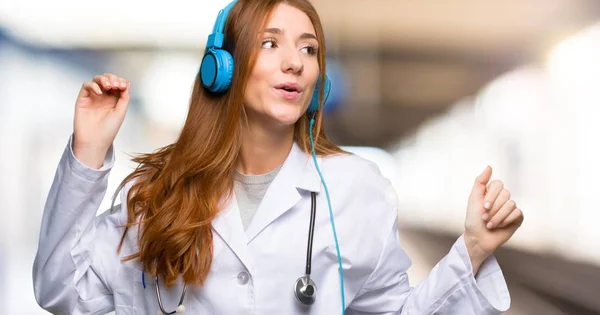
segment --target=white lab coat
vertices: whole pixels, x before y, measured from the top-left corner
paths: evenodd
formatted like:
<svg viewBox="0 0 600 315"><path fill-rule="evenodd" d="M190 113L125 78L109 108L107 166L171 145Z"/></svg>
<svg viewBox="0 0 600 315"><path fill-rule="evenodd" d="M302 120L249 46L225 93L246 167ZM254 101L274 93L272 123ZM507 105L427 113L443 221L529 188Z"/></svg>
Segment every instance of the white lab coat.
<svg viewBox="0 0 600 315"><path fill-rule="evenodd" d="M272 183L248 229L244 232L235 196L214 221L214 258L211 271L204 287L189 287L184 303L187 314L326 314L341 314L340 284L337 259L326 197L311 158L294 145L282 168ZM390 182L381 175L375 164L355 155L317 159L329 190L342 258L345 278L345 307L347 315L366 314L499 314L509 308L510 296L501 270L493 256L483 263L476 277L473 273L462 235L424 281L414 288L410 287L406 272L411 262L401 247L398 230L396 193ZM114 155L111 147L101 170L87 168L75 158L69 141L59 164L47 201L43 216L39 246L33 269L33 280L36 299L44 309L56 314L102 314L115 310L117 314L156 314L158 307L153 279L146 273L146 289L142 284L142 265L137 261L122 262L121 258L137 250L135 228L130 231L120 255L116 250L128 212L122 204L96 217L97 211L106 192L108 175L114 164ZM312 259L312 277L318 288L316 302L310 307L302 307L295 299L292 288L296 279L304 274L310 211L310 191L317 192L317 209ZM169 291L161 284L163 302L167 311L174 310L181 295L182 285L181 280ZM121 193L123 201L129 185Z"/></svg>

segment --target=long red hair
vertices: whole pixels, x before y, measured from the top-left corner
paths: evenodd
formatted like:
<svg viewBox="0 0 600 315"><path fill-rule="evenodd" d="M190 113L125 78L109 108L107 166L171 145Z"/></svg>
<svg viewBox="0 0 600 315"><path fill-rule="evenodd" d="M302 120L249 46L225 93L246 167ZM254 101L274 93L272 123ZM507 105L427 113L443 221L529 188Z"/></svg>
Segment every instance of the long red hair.
<svg viewBox="0 0 600 315"><path fill-rule="evenodd" d="M132 158L139 166L120 184L119 191L128 182L133 181L126 200L128 219L118 250L120 251L128 229L139 224L137 243L139 251L124 260L139 259L148 273L162 277L167 286L172 286L181 274L186 284L203 285L211 268L213 248L212 221L221 209L220 201L231 196L233 185L233 175L240 148L245 114L243 100L246 83L253 68L260 45L257 35L261 33L274 7L280 3L286 3L303 11L312 21L319 44L318 57L322 81L325 73L325 43L323 29L315 8L306 0L239 0L231 10L225 29L225 48L234 56L235 66L231 88L223 95L214 95L204 89L198 75L195 80L186 121L176 142L150 153ZM323 132L322 111L318 111L313 129L316 154L321 155L344 153L341 149L329 141ZM306 153L310 152L309 119L306 114L295 124L295 140Z"/></svg>

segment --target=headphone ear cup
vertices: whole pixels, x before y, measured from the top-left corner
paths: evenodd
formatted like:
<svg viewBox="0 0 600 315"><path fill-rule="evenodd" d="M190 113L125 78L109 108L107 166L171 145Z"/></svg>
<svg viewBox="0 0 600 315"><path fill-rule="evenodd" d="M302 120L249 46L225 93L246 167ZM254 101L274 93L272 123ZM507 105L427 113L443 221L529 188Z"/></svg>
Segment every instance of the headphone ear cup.
<svg viewBox="0 0 600 315"><path fill-rule="evenodd" d="M203 85L212 92L219 93L225 92L230 87L233 75L234 65L234 61L232 56L227 50L209 50L203 58L201 66L200 73Z"/></svg>
<svg viewBox="0 0 600 315"><path fill-rule="evenodd" d="M319 107L319 91L322 83L320 79L320 77L315 87L311 101L310 106L309 104L308 112L314 112L318 111ZM325 105L327 101L331 88L331 83L326 74L323 86L324 90L324 95L323 104Z"/></svg>

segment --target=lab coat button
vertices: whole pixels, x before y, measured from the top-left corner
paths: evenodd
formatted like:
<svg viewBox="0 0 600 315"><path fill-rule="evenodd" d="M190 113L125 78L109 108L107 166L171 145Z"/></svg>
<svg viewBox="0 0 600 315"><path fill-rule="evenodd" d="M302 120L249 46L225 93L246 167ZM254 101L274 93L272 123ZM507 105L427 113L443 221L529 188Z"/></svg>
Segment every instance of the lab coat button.
<svg viewBox="0 0 600 315"><path fill-rule="evenodd" d="M249 280L249 274L245 271L241 271L237 276L237 280L238 284L243 285L245 285Z"/></svg>

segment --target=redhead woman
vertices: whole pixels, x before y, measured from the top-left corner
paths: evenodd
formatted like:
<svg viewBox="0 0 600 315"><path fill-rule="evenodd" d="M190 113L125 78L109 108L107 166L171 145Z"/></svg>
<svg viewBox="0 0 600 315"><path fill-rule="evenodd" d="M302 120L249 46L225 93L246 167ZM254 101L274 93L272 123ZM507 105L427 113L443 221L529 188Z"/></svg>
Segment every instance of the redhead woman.
<svg viewBox="0 0 600 315"><path fill-rule="evenodd" d="M493 255L496 249L509 240L523 221L523 215L501 181L490 181L492 169L488 167L475 177L472 191L466 198L466 218L463 233L424 281L412 287L406 273L411 263L404 250L398 232L398 205L395 189L372 162L341 150L324 134L322 108L331 85L325 72L325 43L322 25L313 6L306 0L238 0L221 10L209 37L190 100L188 116L176 142L134 159L139 166L123 180L116 195L121 202L96 216L107 189L107 180L115 161L113 143L127 112L131 86L126 79L113 74L102 74L83 84L76 101L74 127L61 159L44 209L39 246L33 270L35 295L40 307L57 314L175 314L354 314L499 314L509 308L510 296L501 270Z"/></svg>

